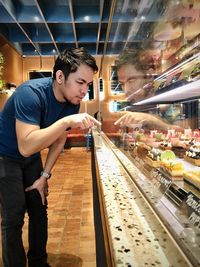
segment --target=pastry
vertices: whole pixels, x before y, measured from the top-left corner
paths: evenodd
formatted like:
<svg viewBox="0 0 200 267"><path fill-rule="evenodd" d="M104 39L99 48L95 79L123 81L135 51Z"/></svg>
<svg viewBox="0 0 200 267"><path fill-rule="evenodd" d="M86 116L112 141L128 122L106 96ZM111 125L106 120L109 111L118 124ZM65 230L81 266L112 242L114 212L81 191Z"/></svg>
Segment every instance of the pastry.
<svg viewBox="0 0 200 267"><path fill-rule="evenodd" d="M159 167L160 167L160 161L161 151L159 149L153 148L150 151L149 149L146 159L147 164L151 166L156 168Z"/></svg>
<svg viewBox="0 0 200 267"><path fill-rule="evenodd" d="M185 180L192 184L199 189L200 189L200 170L194 170L192 171L185 171L184 174L184 180Z"/></svg>

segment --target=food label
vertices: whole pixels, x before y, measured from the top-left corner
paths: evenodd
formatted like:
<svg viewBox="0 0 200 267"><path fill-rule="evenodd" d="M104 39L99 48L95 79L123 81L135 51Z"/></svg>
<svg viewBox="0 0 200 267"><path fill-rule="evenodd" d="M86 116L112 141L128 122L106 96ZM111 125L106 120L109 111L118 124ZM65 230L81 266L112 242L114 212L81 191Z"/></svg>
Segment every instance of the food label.
<svg viewBox="0 0 200 267"><path fill-rule="evenodd" d="M186 200L186 204L188 209L188 214L189 220L199 231L200 229L200 199L196 196L193 193L189 192Z"/></svg>

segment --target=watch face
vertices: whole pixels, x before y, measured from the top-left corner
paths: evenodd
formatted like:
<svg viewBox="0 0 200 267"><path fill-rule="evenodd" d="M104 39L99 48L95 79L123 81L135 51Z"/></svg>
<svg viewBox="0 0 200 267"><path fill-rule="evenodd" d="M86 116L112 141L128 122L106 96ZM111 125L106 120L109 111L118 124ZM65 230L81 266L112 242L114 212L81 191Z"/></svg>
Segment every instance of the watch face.
<svg viewBox="0 0 200 267"><path fill-rule="evenodd" d="M42 176L48 179L51 177L51 174L43 171L41 172L41 176Z"/></svg>

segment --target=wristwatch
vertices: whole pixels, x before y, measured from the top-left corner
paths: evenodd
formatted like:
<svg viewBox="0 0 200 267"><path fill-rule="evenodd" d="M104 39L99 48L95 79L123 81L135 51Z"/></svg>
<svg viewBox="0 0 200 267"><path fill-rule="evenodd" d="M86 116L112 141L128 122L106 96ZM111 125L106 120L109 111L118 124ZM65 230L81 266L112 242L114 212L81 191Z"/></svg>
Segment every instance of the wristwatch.
<svg viewBox="0 0 200 267"><path fill-rule="evenodd" d="M39 174L42 176L46 178L46 179L50 179L52 174L44 171L43 171Z"/></svg>

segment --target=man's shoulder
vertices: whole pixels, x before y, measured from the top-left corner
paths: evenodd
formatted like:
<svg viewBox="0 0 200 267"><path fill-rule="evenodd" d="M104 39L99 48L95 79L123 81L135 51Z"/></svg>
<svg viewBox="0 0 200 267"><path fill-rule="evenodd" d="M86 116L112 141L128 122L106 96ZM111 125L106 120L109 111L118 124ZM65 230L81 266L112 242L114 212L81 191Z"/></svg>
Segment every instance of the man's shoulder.
<svg viewBox="0 0 200 267"><path fill-rule="evenodd" d="M50 77L46 78L41 78L28 80L23 83L19 86L18 86L16 90L23 88L23 89L26 88L33 88L38 89L44 87L44 88L52 86L52 78L48 78Z"/></svg>
<svg viewBox="0 0 200 267"><path fill-rule="evenodd" d="M23 83L18 87L17 86L16 92L17 94L26 95L26 94L30 95L32 94L40 96L38 97L43 97L49 90L52 86L52 79L50 78L38 78L40 79L35 79L29 80Z"/></svg>

